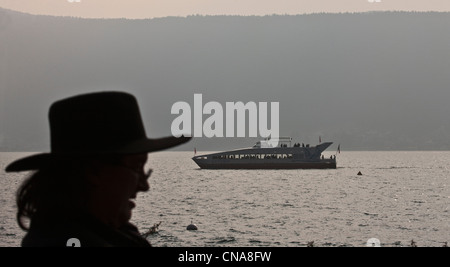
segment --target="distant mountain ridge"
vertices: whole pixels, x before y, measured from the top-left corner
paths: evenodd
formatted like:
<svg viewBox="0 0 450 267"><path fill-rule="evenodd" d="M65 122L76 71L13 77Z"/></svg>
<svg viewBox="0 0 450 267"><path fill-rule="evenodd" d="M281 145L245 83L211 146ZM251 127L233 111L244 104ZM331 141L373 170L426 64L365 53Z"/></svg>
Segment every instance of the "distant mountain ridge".
<svg viewBox="0 0 450 267"><path fill-rule="evenodd" d="M49 151L47 111L50 104L57 99L84 92L104 90L127 90L138 97L149 136L161 136L170 134L170 124L176 116L170 113L171 106L178 101L193 103L193 93L202 93L206 101L280 102L280 134L292 136L297 142L316 143L319 135L324 140L345 144L345 149L372 150L450 150L450 106L447 101L450 97L450 14L441 12L387 12L269 16L192 16L137 20L119 19L86 19L25 14L0 8L0 109L0 151ZM219 139L198 138L182 149L218 150L252 145L252 138Z"/></svg>

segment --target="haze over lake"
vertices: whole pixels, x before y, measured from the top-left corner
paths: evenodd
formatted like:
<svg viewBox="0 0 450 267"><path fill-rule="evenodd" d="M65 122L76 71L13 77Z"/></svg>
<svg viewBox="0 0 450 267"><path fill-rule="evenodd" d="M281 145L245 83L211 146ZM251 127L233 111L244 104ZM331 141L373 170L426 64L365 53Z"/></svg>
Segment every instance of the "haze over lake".
<svg viewBox="0 0 450 267"><path fill-rule="evenodd" d="M171 135L170 126L176 115L171 114L171 107L177 100L194 104L194 93L203 94L204 101L230 102L280 102L280 135L294 137L295 141L315 144L320 139L339 143L348 150L450 150L450 106L447 102L450 98L450 13L424 13L390 12L248 17L230 16L195 16L140 20L112 19L86 19L31 15L0 9L0 151L49 151L49 144L47 114L49 105L58 99L85 92L109 90L123 90L135 94L139 101L149 136ZM252 145L259 138L196 138L192 142L178 149L219 150Z"/></svg>

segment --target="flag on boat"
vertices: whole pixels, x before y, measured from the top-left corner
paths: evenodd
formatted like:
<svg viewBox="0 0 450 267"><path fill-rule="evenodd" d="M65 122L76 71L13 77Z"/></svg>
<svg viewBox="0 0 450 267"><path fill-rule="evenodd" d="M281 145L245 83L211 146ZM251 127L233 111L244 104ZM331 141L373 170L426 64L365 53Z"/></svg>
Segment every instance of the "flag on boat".
<svg viewBox="0 0 450 267"><path fill-rule="evenodd" d="M196 148L194 148L194 157L196 154Z"/></svg>
<svg viewBox="0 0 450 267"><path fill-rule="evenodd" d="M338 150L339 155L341 152L340 147L340 143L338 146L337 152Z"/></svg>
<svg viewBox="0 0 450 267"><path fill-rule="evenodd" d="M321 141L321 136L319 136L319 144L321 144L322 140Z"/></svg>

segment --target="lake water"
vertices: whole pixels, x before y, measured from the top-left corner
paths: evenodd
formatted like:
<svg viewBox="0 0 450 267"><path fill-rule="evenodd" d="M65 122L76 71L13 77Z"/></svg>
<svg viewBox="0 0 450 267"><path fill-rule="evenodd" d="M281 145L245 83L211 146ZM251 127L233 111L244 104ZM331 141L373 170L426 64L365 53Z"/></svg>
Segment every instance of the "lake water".
<svg viewBox="0 0 450 267"><path fill-rule="evenodd" d="M370 238L378 238L383 246L409 246L413 239L418 246L439 247L450 241L450 152L343 152L337 155L338 168L330 170L201 170L191 159L193 152L162 152L150 154L148 163L154 170L150 180L151 190L138 196L132 220L143 233L156 223L161 222L158 232L148 237L153 246L186 247L209 246L269 246L284 247L305 246L312 240L315 246L365 246ZM15 193L25 174L21 173L5 174L4 167L12 160L30 153L0 153L0 246L19 246L24 233L17 225L15 218ZM198 231L187 231L185 227L192 222L198 226ZM358 176L359 171L364 175Z"/></svg>

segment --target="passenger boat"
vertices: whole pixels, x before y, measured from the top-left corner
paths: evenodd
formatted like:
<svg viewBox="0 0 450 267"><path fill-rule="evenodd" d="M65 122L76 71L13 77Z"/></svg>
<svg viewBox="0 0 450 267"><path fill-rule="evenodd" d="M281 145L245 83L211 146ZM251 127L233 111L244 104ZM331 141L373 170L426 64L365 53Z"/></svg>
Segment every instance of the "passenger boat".
<svg viewBox="0 0 450 267"><path fill-rule="evenodd" d="M336 169L336 155L326 158L321 153L334 143L330 142L325 142L315 146L312 146L298 143L298 144L291 145L292 138L288 137L284 137L279 139L277 146L273 146L273 140L267 140L258 141L253 147L202 155L195 156L191 159L202 169Z"/></svg>

